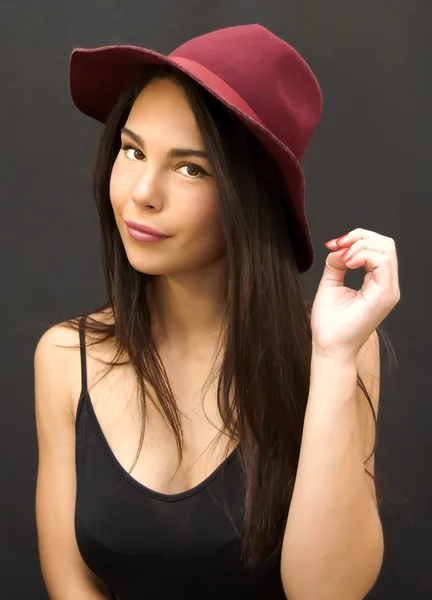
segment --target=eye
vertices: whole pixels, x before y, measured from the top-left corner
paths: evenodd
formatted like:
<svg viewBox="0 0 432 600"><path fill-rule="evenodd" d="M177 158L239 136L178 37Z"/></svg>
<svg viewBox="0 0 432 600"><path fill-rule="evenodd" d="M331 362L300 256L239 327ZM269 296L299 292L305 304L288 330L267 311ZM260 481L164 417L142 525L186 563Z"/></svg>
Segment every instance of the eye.
<svg viewBox="0 0 432 600"><path fill-rule="evenodd" d="M186 169L187 173L185 174L190 178L200 178L205 176L208 175L206 171L202 168L195 164L191 163L187 163L187 164L182 165L178 168L181 169Z"/></svg>
<svg viewBox="0 0 432 600"><path fill-rule="evenodd" d="M144 155L140 150L129 144L123 144L122 143L121 148L125 153L126 157L130 160L141 160L141 158L137 158L135 154L140 154L142 158ZM133 158L130 158L132 154ZM129 156L128 154L129 151Z"/></svg>

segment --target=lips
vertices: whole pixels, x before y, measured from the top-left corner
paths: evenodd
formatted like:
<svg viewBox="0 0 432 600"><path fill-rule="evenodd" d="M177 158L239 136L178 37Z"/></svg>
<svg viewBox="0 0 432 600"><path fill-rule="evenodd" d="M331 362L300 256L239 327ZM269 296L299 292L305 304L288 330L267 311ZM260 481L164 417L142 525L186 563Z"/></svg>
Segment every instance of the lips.
<svg viewBox="0 0 432 600"><path fill-rule="evenodd" d="M163 238L170 237L154 229L145 225L133 221L127 220L125 220L126 225L130 228L137 231L151 235L157 237Z"/></svg>

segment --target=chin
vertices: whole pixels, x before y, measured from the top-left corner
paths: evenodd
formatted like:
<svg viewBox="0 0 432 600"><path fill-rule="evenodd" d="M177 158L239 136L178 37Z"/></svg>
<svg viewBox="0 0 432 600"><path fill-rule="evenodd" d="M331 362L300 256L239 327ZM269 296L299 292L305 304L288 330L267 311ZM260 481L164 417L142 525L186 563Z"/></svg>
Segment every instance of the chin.
<svg viewBox="0 0 432 600"><path fill-rule="evenodd" d="M182 262L179 263L177 256L174 260L169 260L169 256L143 256L143 252L137 254L133 253L127 253L127 257L132 268L141 273L151 275L169 275L182 270Z"/></svg>
<svg viewBox="0 0 432 600"><path fill-rule="evenodd" d="M129 262L132 268L141 273L155 276L168 275L173 275L201 270L220 260L221 255L214 256L203 253L199 256L192 258L190 252L174 251L160 253L141 250L137 252L135 248L131 248L125 245L126 254Z"/></svg>
<svg viewBox="0 0 432 600"><path fill-rule="evenodd" d="M132 247L128 244L124 244L124 247L128 261L132 268L141 273L152 275L161 275L166 273L170 266L166 256L158 255L157 251L154 254L150 248L147 253L145 249L139 249Z"/></svg>
<svg viewBox="0 0 432 600"><path fill-rule="evenodd" d="M178 275L182 273L192 272L201 268L200 265L188 264L184 261L174 260L176 261L159 260L140 260L129 260L131 267L137 271L144 274L156 276L161 276Z"/></svg>
<svg viewBox="0 0 432 600"><path fill-rule="evenodd" d="M130 261L129 262L132 268L137 271L144 274L153 275L165 275L172 271L167 265L162 264L155 261Z"/></svg>

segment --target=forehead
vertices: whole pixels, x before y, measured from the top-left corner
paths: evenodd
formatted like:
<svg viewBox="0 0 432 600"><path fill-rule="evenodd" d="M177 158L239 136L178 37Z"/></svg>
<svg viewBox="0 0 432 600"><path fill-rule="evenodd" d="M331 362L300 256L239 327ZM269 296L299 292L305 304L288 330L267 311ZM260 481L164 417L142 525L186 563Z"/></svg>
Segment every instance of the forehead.
<svg viewBox="0 0 432 600"><path fill-rule="evenodd" d="M158 130L162 133L168 133L181 137L185 135L196 140L201 140L201 136L192 110L189 105L185 92L181 86L175 82L168 79L151 81L139 94L132 107L125 126L145 136Z"/></svg>

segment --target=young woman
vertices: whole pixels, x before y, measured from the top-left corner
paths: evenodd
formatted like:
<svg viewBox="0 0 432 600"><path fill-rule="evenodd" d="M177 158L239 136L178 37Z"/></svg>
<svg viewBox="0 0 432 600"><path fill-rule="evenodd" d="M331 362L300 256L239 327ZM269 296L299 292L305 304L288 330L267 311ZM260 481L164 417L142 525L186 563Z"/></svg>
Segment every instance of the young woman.
<svg viewBox="0 0 432 600"><path fill-rule="evenodd" d="M382 562L383 542L374 481L374 443L379 391L379 351L376 328L399 300L396 249L391 238L360 228L326 244L330 251L312 308L301 295L299 277L314 261L305 213L303 175L299 164L322 110L318 82L302 58L288 44L258 24L218 30L189 41L167 57L141 47L119 46L73 51L70 69L71 92L78 109L105 124L96 163L95 186L108 300L101 308L52 327L42 336L35 353L36 409L39 456L36 504L40 560L51 600L141 599L350 600L363 598L376 579ZM364 267L367 274L359 291L343 286L346 270Z"/></svg>

